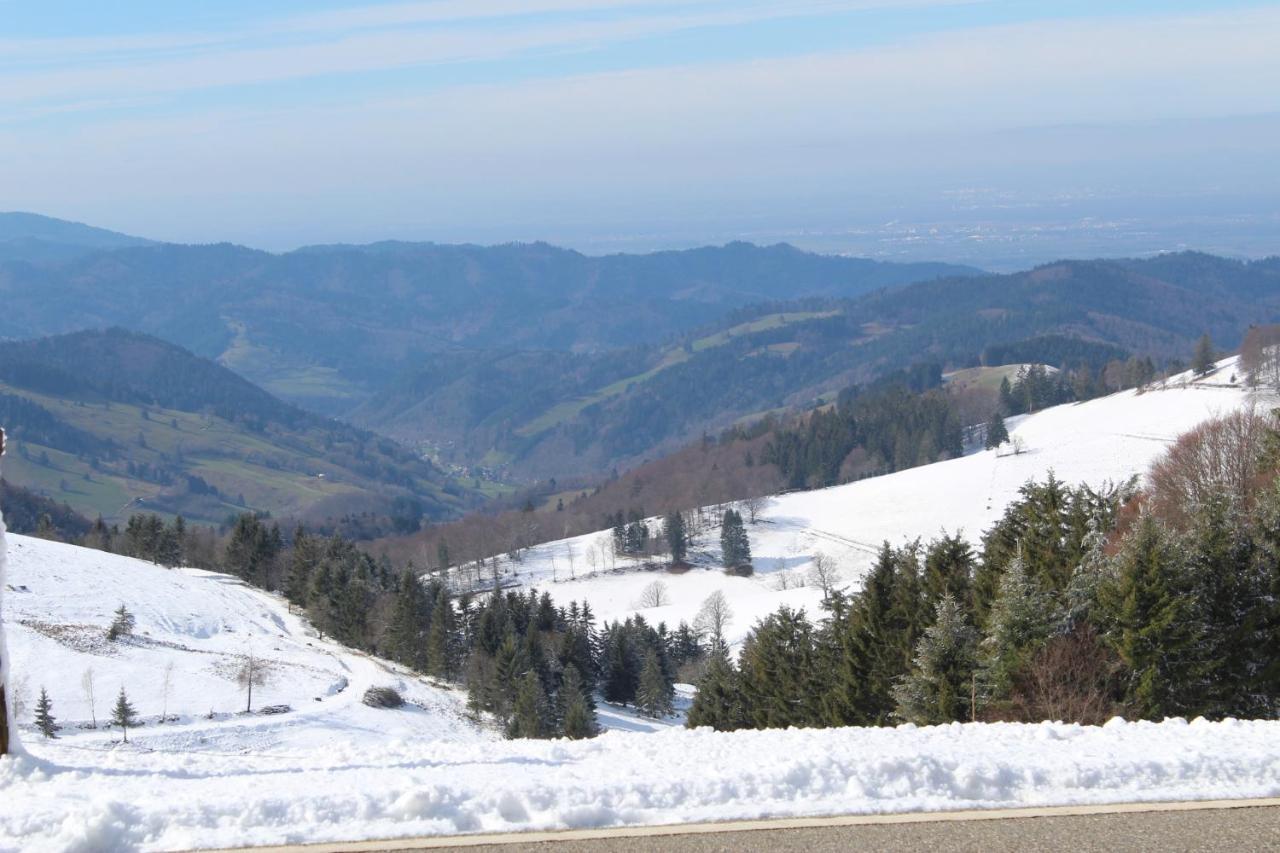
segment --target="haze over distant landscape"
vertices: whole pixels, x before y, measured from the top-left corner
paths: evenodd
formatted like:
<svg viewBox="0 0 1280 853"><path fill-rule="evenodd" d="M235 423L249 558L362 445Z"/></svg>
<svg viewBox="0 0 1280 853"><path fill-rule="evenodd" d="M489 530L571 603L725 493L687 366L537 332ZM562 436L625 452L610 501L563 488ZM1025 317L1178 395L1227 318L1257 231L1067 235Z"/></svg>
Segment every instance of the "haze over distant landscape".
<svg viewBox="0 0 1280 853"><path fill-rule="evenodd" d="M714 0L573 0L438 2L394 4L225 3L200 11L151 3L109 10L81 2L7 6L0 79L0 175L5 209L25 209L173 242L224 240L277 251L311 243L389 239L491 242L541 239L594 253L688 247L737 239L888 259L953 261L1004 271L1062 257L1131 256L1187 248L1247 257L1267 255L1280 228L1280 175L1272 166L1280 135L1279 9L1272 4L1196 0L1051 3L861 0L779 3Z"/></svg>

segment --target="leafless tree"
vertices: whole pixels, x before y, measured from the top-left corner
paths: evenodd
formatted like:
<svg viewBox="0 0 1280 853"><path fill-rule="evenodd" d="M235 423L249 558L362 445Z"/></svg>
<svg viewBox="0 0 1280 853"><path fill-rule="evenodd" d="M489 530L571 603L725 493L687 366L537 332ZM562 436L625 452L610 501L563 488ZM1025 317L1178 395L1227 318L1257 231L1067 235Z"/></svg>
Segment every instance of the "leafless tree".
<svg viewBox="0 0 1280 853"><path fill-rule="evenodd" d="M821 588L824 600L829 599L831 594L838 579L838 570L834 559L826 554L819 552L813 556L811 569L809 574L811 583Z"/></svg>
<svg viewBox="0 0 1280 853"><path fill-rule="evenodd" d="M162 713L160 719L161 724L167 721L167 706L172 686L172 679L174 667L174 663L170 660L165 666L162 681Z"/></svg>
<svg viewBox="0 0 1280 853"><path fill-rule="evenodd" d="M1188 512L1215 496L1225 497L1242 507L1246 506L1261 467L1261 452L1268 425L1266 418L1246 409L1207 421L1182 436L1152 468L1149 476L1153 508L1161 518L1176 524L1184 520Z"/></svg>
<svg viewBox="0 0 1280 853"><path fill-rule="evenodd" d="M91 727L96 730L95 676L94 671L91 667L85 670L82 676L81 684L91 715Z"/></svg>
<svg viewBox="0 0 1280 853"><path fill-rule="evenodd" d="M720 647L725 646L725 631L733 616L727 598L722 591L716 590L704 600L694 621L694 626L701 636L706 637L713 646Z"/></svg>
<svg viewBox="0 0 1280 853"><path fill-rule="evenodd" d="M662 581L654 581L644 588L640 596L638 607L643 609L664 606L670 603L667 587Z"/></svg>
<svg viewBox="0 0 1280 853"><path fill-rule="evenodd" d="M244 656L236 675L236 682L247 691L246 713L251 713L253 688L264 685L269 677L270 666L268 662L251 653Z"/></svg>
<svg viewBox="0 0 1280 853"><path fill-rule="evenodd" d="M1241 348L1240 364L1247 377L1249 384L1255 387L1263 385L1280 391L1280 325L1252 326L1247 333Z"/></svg>
<svg viewBox="0 0 1280 853"><path fill-rule="evenodd" d="M768 504L768 498L761 496L745 498L741 503L743 507L747 512L747 519L749 523L754 525Z"/></svg>

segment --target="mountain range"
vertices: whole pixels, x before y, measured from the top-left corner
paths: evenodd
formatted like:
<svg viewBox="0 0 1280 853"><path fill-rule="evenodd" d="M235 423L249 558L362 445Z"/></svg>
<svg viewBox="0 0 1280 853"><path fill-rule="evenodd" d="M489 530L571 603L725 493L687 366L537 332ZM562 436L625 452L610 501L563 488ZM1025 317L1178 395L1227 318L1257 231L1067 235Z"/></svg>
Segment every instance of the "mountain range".
<svg viewBox="0 0 1280 853"><path fill-rule="evenodd" d="M901 264L811 254L786 245L762 247L741 243L692 250L595 257L541 243L489 246L394 243L312 246L279 255L239 246L162 244L28 215L0 215L0 243L69 246L56 257L0 256L0 338L20 340L117 326L165 339L256 384L265 395L391 438L453 470L514 482L560 477L596 478L662 455L704 434L769 413L809 407L891 371L929 360L949 369L1016 359L1064 366L1068 359L1101 369L1107 361L1134 353L1166 362L1189 357L1194 340L1207 331L1220 347L1235 347L1248 324L1280 320L1280 259L1239 261L1190 252L1127 260L1063 261L1004 276L947 264Z"/></svg>

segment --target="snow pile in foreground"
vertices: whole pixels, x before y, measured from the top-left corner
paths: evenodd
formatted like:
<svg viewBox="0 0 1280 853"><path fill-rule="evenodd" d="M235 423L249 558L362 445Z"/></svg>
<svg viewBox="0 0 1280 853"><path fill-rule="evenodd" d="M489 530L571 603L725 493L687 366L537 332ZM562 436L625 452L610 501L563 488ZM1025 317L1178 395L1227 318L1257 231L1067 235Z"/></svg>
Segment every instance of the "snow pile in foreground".
<svg viewBox="0 0 1280 853"><path fill-rule="evenodd" d="M958 724L929 728L798 730L731 733L673 730L647 735L609 733L593 741L468 744L401 740L303 753L232 756L143 754L127 749L92 754L63 745L41 746L39 756L0 761L0 848L30 850L163 849L496 831L591 827L843 813L873 813L1019 806L1280 796L1280 721L1127 723L1117 720L1101 727L1060 724Z"/></svg>

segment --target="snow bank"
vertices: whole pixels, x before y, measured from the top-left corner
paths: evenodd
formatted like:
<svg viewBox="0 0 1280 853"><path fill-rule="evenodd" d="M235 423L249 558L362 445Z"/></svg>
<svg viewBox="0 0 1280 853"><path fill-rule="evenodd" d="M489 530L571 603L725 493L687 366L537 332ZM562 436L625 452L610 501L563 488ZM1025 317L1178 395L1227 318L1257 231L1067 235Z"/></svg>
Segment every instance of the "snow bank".
<svg viewBox="0 0 1280 853"><path fill-rule="evenodd" d="M1202 722L1125 723L1118 720L1101 727L1055 724L958 724L930 728L795 730L732 733L674 730L644 735L613 732L586 742L426 743L406 740L335 747L300 755L266 754L239 756L148 754L125 749L94 753L55 744L33 756L0 763L0 848L7 850L146 850L313 841L811 815L1280 796L1280 722Z"/></svg>

